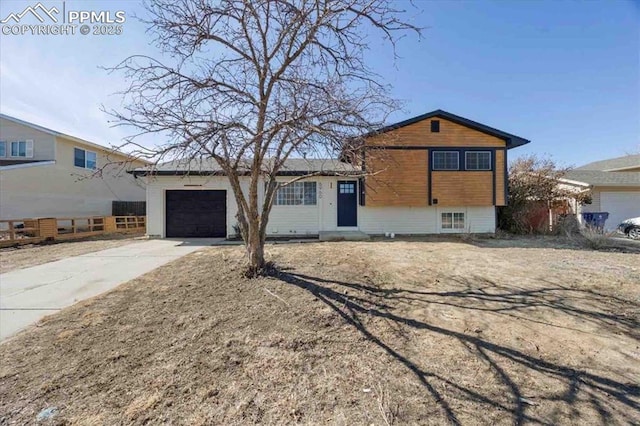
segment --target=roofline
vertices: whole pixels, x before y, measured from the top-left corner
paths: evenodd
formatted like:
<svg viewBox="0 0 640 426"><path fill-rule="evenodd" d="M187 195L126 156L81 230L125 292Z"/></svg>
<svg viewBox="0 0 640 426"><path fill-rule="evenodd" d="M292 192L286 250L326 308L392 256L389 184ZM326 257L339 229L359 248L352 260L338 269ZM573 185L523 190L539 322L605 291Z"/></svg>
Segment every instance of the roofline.
<svg viewBox="0 0 640 426"><path fill-rule="evenodd" d="M410 125L429 118L438 117L444 118L455 123L462 125L505 140L508 149L510 149L530 143L531 141L517 136L485 125L439 109L428 113L420 115L386 126L374 131L365 134L361 137L369 137L388 132L403 127Z"/></svg>
<svg viewBox="0 0 640 426"><path fill-rule="evenodd" d="M226 172L217 170L213 171L197 170L198 171L180 170L153 170L135 169L137 170L126 171L136 177L143 176L176 176L180 177L189 176L226 176ZM361 176L363 172L357 171L347 171L343 172L333 171L318 171L314 172L310 171L301 171L281 171L276 174L276 176L287 176L292 177L307 176ZM241 176L250 176L250 171L246 171L238 174Z"/></svg>
<svg viewBox="0 0 640 426"><path fill-rule="evenodd" d="M572 185L585 187L590 189L593 185L586 182L578 181L565 178L559 178L558 181L568 184Z"/></svg>
<svg viewBox="0 0 640 426"><path fill-rule="evenodd" d="M640 168L640 164L635 165L623 167L610 169L601 170L606 172L610 172L627 171L625 170Z"/></svg>
<svg viewBox="0 0 640 426"><path fill-rule="evenodd" d="M60 137L71 140L71 141L88 145L95 148L103 151L116 153L131 158L135 158L136 161L148 164L153 164L147 160L136 158L126 153L89 141L67 134L50 129L39 125L4 114L0 112L0 118L8 120L18 124L23 125L48 134L52 135L56 137Z"/></svg>

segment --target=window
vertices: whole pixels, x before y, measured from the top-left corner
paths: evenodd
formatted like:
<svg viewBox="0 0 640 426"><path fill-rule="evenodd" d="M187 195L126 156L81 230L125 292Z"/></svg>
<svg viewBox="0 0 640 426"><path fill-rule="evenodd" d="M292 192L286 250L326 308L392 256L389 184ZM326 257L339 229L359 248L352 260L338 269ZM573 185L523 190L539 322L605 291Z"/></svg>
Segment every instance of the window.
<svg viewBox="0 0 640 426"><path fill-rule="evenodd" d="M342 194L354 194L356 190L356 183L354 182L343 182L339 183L339 193Z"/></svg>
<svg viewBox="0 0 640 426"><path fill-rule="evenodd" d="M6 157L6 142L4 141L0 141L0 157Z"/></svg>
<svg viewBox="0 0 640 426"><path fill-rule="evenodd" d="M459 170L459 153L455 151L433 151L433 159L432 170Z"/></svg>
<svg viewBox="0 0 640 426"><path fill-rule="evenodd" d="M442 226L441 224L442 229L464 229L464 213L458 212L453 213L442 213L441 216L442 222Z"/></svg>
<svg viewBox="0 0 640 426"><path fill-rule="evenodd" d="M27 140L25 141L12 141L10 148L10 156L13 157L29 157L27 158L33 157L33 140Z"/></svg>
<svg viewBox="0 0 640 426"><path fill-rule="evenodd" d="M283 187L277 190L275 201L275 205L316 205L316 182L294 182Z"/></svg>
<svg viewBox="0 0 640 426"><path fill-rule="evenodd" d="M440 132L440 121L438 120L432 120L431 123L431 132L437 133L435 132Z"/></svg>
<svg viewBox="0 0 640 426"><path fill-rule="evenodd" d="M74 148L74 166L78 167L90 169L96 169L97 163L97 153L78 148Z"/></svg>
<svg viewBox="0 0 640 426"><path fill-rule="evenodd" d="M487 151L470 151L465 153L465 170L491 170L491 153Z"/></svg>

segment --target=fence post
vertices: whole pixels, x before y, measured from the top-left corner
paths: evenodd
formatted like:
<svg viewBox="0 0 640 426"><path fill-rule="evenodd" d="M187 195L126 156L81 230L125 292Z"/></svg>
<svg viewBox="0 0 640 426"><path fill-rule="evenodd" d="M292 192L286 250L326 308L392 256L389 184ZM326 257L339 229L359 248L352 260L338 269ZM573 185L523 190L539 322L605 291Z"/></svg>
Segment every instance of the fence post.
<svg viewBox="0 0 640 426"><path fill-rule="evenodd" d="M116 226L116 220L115 216L107 216L105 217L104 218L104 233L112 233L116 232L117 227Z"/></svg>
<svg viewBox="0 0 640 426"><path fill-rule="evenodd" d="M39 218L38 221L38 232L40 238L49 239L56 239L57 235L57 218Z"/></svg>

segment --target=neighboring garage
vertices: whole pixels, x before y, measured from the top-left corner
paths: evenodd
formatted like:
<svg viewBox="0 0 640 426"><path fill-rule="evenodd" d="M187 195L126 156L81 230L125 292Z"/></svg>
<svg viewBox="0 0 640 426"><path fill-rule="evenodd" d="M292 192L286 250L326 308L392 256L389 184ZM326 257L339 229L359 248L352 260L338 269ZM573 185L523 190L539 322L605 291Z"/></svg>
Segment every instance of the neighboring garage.
<svg viewBox="0 0 640 426"><path fill-rule="evenodd" d="M600 209L605 212L609 212L609 216L606 222L606 228L613 229L625 219L640 216L640 191L630 192L600 192Z"/></svg>
<svg viewBox="0 0 640 426"><path fill-rule="evenodd" d="M166 190L165 195L165 211L166 237L171 238L226 237L227 230L226 217L227 212L226 199L227 191L223 190Z"/></svg>

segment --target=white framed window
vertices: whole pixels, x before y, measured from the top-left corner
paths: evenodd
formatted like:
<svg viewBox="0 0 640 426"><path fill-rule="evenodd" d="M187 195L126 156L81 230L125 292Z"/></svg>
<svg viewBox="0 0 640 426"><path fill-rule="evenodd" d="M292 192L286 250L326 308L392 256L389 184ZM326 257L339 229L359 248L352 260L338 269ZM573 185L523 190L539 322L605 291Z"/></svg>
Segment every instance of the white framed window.
<svg viewBox="0 0 640 426"><path fill-rule="evenodd" d="M465 214L462 212L442 212L441 215L441 228L451 230L461 230L465 228Z"/></svg>
<svg viewBox="0 0 640 426"><path fill-rule="evenodd" d="M6 147L7 149L6 141L0 141L0 157L6 157L7 155L7 154Z"/></svg>
<svg viewBox="0 0 640 426"><path fill-rule="evenodd" d="M480 171L491 170L491 152L487 151L467 151L465 154L465 170L478 170Z"/></svg>
<svg viewBox="0 0 640 426"><path fill-rule="evenodd" d="M316 182L294 182L278 189L275 198L275 205L317 205L317 193Z"/></svg>
<svg viewBox="0 0 640 426"><path fill-rule="evenodd" d="M12 141L10 145L10 157L20 157L29 158L33 157L33 140L25 140L23 141Z"/></svg>
<svg viewBox="0 0 640 426"><path fill-rule="evenodd" d="M97 166L97 156L96 152L86 150L79 148L74 148L74 166L78 167L95 170Z"/></svg>
<svg viewBox="0 0 640 426"><path fill-rule="evenodd" d="M432 170L459 170L459 152L455 151L434 151L432 154Z"/></svg>

